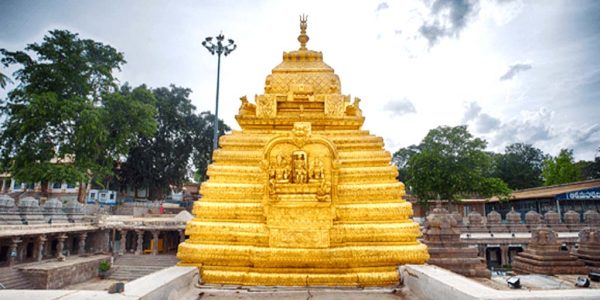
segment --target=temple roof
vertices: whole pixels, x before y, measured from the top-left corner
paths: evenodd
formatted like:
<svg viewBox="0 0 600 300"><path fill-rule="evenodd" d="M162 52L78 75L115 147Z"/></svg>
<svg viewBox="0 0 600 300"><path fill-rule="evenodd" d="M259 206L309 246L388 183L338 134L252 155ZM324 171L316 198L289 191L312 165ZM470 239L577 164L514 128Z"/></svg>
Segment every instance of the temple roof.
<svg viewBox="0 0 600 300"><path fill-rule="evenodd" d="M242 104L236 118L243 129L289 129L294 122L311 122L314 129L359 129L365 120L359 107L360 99L356 98L351 102L350 96L341 94L341 85L339 77L334 73L334 69L324 62L322 52L310 50L305 46L309 39L306 33L307 23L307 16L300 16L300 22L299 49L283 53L283 61L273 69L271 74L266 77L264 94L255 96L255 104L250 103L245 96L241 98Z"/></svg>

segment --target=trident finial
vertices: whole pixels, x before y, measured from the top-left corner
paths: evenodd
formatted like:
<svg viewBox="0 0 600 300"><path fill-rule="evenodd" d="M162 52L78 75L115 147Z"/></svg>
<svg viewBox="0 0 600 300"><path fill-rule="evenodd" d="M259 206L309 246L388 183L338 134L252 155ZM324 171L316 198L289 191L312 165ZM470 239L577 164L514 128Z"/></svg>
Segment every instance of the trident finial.
<svg viewBox="0 0 600 300"><path fill-rule="evenodd" d="M301 46L299 50L306 50L306 43L308 42L309 38L306 34L307 22L307 16L303 14L304 15L300 15L300 26L301 32L299 36L298 37L298 42L299 40Z"/></svg>

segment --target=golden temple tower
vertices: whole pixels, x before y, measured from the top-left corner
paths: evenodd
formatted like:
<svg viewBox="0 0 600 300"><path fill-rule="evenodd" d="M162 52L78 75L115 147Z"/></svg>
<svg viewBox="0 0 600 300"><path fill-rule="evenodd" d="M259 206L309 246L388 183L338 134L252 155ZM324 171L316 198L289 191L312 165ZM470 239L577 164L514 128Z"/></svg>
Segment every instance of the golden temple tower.
<svg viewBox="0 0 600 300"><path fill-rule="evenodd" d="M300 50L283 53L283 60L266 79L264 94L255 96L255 105L242 96L237 120L242 130L220 137L221 148L214 152L213 161L208 170L209 180L201 185L202 199L194 203L193 212L196 217L187 224L186 233L190 238L178 246L180 265L199 266L203 282L209 283L251 285L292 285L367 286L397 284L399 279L397 264L422 264L429 258L427 247L416 240L420 234L419 225L409 219L413 213L411 204L404 200L404 185L396 180L397 170L390 163L390 153L384 150L382 139L360 129L364 121L359 105L360 99L341 94L340 80L331 67L324 63L322 52L307 50L306 17L301 17Z"/></svg>

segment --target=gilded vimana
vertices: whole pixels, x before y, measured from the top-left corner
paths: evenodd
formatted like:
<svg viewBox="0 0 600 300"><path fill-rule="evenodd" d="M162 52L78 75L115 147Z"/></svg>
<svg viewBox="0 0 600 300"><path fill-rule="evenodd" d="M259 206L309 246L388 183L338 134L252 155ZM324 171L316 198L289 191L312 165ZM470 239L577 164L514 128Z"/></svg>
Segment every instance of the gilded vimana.
<svg viewBox="0 0 600 300"><path fill-rule="evenodd" d="M361 129L365 119L360 108L361 99L342 94L340 79L323 60L323 53L307 49L306 17L300 17L300 49L283 53L283 60L265 80L264 94L255 96L255 104L244 96L236 119L242 129L221 137L219 149L214 152L213 161L208 170L209 180L201 185L202 198L194 203L192 220L188 222L185 233L190 238L179 246L177 255L182 266L199 266L202 281L207 283L251 285L294 285L367 286L396 284L399 280L397 268L399 264L424 264L429 258L427 247L416 239L421 235L419 225L410 219L413 213L411 204L404 200L404 185L396 179L397 169L390 164L391 154L383 149L383 139Z"/></svg>

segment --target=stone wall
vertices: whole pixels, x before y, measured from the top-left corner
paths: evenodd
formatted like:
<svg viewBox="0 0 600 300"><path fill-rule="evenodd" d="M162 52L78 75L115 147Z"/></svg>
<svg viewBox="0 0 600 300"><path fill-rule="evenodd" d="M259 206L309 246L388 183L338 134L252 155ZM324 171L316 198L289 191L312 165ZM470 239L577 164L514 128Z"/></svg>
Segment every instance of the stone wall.
<svg viewBox="0 0 600 300"><path fill-rule="evenodd" d="M110 251L109 247L110 241L110 230L105 229L103 230L97 230L99 231L89 233L87 239L87 245L86 247L90 253L106 253Z"/></svg>
<svg viewBox="0 0 600 300"><path fill-rule="evenodd" d="M27 266L20 268L31 282L34 289L59 289L65 286L74 284L86 281L98 275L99 262L104 261L109 261L111 256L103 255L76 259L70 263L64 262L57 264L52 262L31 266Z"/></svg>

